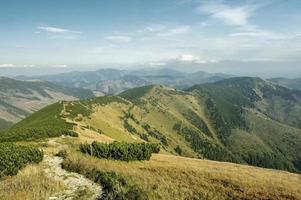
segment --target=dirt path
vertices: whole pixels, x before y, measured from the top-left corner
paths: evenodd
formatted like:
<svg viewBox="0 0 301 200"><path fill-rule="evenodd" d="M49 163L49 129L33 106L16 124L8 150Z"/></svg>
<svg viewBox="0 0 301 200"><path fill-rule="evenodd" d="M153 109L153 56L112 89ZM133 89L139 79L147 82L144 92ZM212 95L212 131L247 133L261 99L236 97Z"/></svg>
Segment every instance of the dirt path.
<svg viewBox="0 0 301 200"><path fill-rule="evenodd" d="M49 200L69 200L78 199L81 197L88 200L88 199L95 200L101 193L101 187L90 180L79 174L71 172L69 172L61 168L61 164L63 160L62 158L55 156L44 155L44 160L45 168L44 170L47 175L51 178L55 179L55 180L63 182L67 188L66 189L65 191L61 193L49 198Z"/></svg>
<svg viewBox="0 0 301 200"><path fill-rule="evenodd" d="M85 200L94 200L101 195L101 186L88 179L82 175L64 170L61 167L63 160L61 157L50 155L45 154L43 161L44 171L48 177L61 182L67 187L64 191L49 198L49 200L76 200L80 199ZM53 144L57 145L58 150L63 146L53 139L49 141Z"/></svg>

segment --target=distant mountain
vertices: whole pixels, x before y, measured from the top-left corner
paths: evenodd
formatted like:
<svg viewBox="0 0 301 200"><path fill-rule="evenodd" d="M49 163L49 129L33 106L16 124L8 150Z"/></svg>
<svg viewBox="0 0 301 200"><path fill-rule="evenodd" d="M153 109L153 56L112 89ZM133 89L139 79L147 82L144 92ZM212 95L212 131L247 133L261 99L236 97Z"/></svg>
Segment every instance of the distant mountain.
<svg viewBox="0 0 301 200"><path fill-rule="evenodd" d="M48 125L50 116L58 121L58 129L64 121L68 122L68 126L79 133L82 141L89 140L92 136L100 141L110 141L114 140L132 142L140 141L160 143L163 151L173 154L190 157L205 158L213 160L248 164L262 167L279 169L297 172L301 172L301 123L301 92L289 89L258 78L242 77L236 77L216 82L196 85L183 91L160 85L151 85L127 90L116 96L105 96L87 100L77 101L61 102L41 110L15 125L12 130L17 130ZM52 120L51 126L56 129L55 120Z"/></svg>
<svg viewBox="0 0 301 200"><path fill-rule="evenodd" d="M128 89L152 84L160 84L181 89L193 86L193 85L202 83L213 82L234 76L229 75L225 74L212 74L205 72L188 73L176 71L176 70L165 68L167 69L154 69L132 70L103 69L95 71L81 72L73 72L53 75L43 76L36 76L30 77L20 76L16 78L26 80L36 79L37 80L42 80L52 82L61 85L69 87L84 88L92 90L97 94L117 94Z"/></svg>
<svg viewBox="0 0 301 200"><path fill-rule="evenodd" d="M269 80L277 84L293 89L301 90L301 78L292 79L284 78L274 78Z"/></svg>
<svg viewBox="0 0 301 200"><path fill-rule="evenodd" d="M9 78L0 77L0 129L4 129L9 127L14 123L19 121L34 112L48 105L61 100L72 100L90 98L94 97L93 93L89 90L77 88L70 88L61 86L51 83L47 82L35 81L21 81Z"/></svg>

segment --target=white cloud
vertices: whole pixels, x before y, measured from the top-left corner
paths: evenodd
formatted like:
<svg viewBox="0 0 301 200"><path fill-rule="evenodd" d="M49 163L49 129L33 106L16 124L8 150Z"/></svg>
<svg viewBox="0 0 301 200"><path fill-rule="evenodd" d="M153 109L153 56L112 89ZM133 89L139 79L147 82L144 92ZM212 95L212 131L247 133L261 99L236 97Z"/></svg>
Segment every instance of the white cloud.
<svg viewBox="0 0 301 200"><path fill-rule="evenodd" d="M189 32L191 28L189 27L191 26L185 25L183 26L179 26L175 28L167 30L168 31L158 33L158 36L169 36L181 34Z"/></svg>
<svg viewBox="0 0 301 200"><path fill-rule="evenodd" d="M191 63L202 64L215 63L219 63L219 60L215 59L202 59L198 56L190 54L183 54L179 56L175 59L178 61L185 63Z"/></svg>
<svg viewBox="0 0 301 200"><path fill-rule="evenodd" d="M248 6L243 6L231 7L226 5L222 3L212 2L206 2L201 5L198 9L199 12L209 14L211 18L221 21L227 25L234 26L244 26L249 25L249 19L252 14L256 10L257 6L247 5Z"/></svg>
<svg viewBox="0 0 301 200"><path fill-rule="evenodd" d="M179 60L185 62L190 62L199 61L200 59L200 57L189 54L183 54L179 56L178 59Z"/></svg>
<svg viewBox="0 0 301 200"><path fill-rule="evenodd" d="M105 39L109 41L121 43L128 43L132 41L132 38L128 36L106 36Z"/></svg>
<svg viewBox="0 0 301 200"><path fill-rule="evenodd" d="M54 33L69 33L78 34L82 34L82 32L78 31L71 30L62 28L47 26L41 26L39 27L38 28L38 29L45 32Z"/></svg>
<svg viewBox="0 0 301 200"><path fill-rule="evenodd" d="M0 67L16 67L16 65L12 64L0 64Z"/></svg>

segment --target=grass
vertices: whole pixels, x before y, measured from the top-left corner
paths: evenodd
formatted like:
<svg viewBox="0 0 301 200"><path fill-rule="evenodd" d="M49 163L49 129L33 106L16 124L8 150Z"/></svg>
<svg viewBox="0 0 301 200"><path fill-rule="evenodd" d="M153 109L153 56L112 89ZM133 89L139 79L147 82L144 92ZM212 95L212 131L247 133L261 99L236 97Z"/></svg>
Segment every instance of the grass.
<svg viewBox="0 0 301 200"><path fill-rule="evenodd" d="M30 165L25 168L21 170L19 174L15 176L6 178L0 182L0 200L7 200L11 199L16 200L35 200L48 199L54 195L64 190L65 186L60 182L55 181L47 177L44 172L41 165Z"/></svg>
<svg viewBox="0 0 301 200"><path fill-rule="evenodd" d="M280 171L264 169L242 165L186 158L160 154L154 154L150 161L136 162L126 162L101 159L90 157L75 152L68 156L67 163L74 164L81 168L90 169L97 169L102 171L113 172L123 176L130 183L139 186L144 193L151 199L216 199L220 200L227 199L301 199L301 175Z"/></svg>

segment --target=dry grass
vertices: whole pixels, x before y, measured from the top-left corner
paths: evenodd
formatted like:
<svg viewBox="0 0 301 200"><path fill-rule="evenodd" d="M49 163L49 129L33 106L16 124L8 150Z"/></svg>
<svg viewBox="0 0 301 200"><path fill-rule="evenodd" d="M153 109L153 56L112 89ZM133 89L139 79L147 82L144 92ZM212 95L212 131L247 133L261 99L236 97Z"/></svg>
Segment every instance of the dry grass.
<svg viewBox="0 0 301 200"><path fill-rule="evenodd" d="M64 185L49 178L44 174L43 170L41 165L29 165L18 173L18 175L12 177L8 177L0 182L0 200L38 200L47 199L53 195L63 190L64 189Z"/></svg>
<svg viewBox="0 0 301 200"><path fill-rule="evenodd" d="M159 154L153 155L150 161L138 162L125 162L99 159L75 153L70 156L70 161L78 164L87 168L96 168L107 171L114 171L123 175L131 182L140 186L148 195L150 199L219 199L217 200L227 199L301 199L301 175L295 174L282 171L272 170L253 167L242 165L194 159Z"/></svg>

